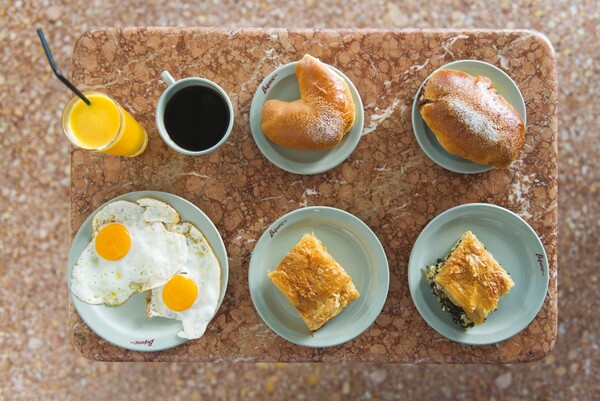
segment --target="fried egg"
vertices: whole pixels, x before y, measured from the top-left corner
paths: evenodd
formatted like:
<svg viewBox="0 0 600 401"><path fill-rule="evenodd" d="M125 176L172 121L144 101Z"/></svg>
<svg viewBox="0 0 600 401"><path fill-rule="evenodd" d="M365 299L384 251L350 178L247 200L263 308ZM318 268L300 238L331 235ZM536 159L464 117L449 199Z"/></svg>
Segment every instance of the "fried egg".
<svg viewBox="0 0 600 401"><path fill-rule="evenodd" d="M214 316L218 306L220 294L220 265L208 242L200 231L190 223L181 223L175 225L167 226L169 230L185 235L188 248L187 260L181 270L164 285L152 290L148 300L147 309L147 316L152 317L158 316L182 321L183 328L178 334L179 338L196 339L203 335L207 326Z"/></svg>
<svg viewBox="0 0 600 401"><path fill-rule="evenodd" d="M187 259L188 249L184 234L166 230L165 224L176 224L179 220L179 214L170 206L155 199L139 199L136 203L122 200L110 203L97 212L92 222L92 239L73 266L71 281L71 291L78 299L89 304L104 304L114 306L122 304L135 292L141 292L164 285L182 268Z"/></svg>

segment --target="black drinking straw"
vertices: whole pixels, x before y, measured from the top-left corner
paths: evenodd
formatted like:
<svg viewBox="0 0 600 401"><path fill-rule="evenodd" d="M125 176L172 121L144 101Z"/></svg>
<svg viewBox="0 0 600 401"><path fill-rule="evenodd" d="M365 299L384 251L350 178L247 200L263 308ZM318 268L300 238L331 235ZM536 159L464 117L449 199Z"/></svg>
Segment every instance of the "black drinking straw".
<svg viewBox="0 0 600 401"><path fill-rule="evenodd" d="M42 30L42 29L38 27L37 32L51 67L55 75L72 91L88 105L91 104L90 100L83 95L70 81L61 74L56 65Z"/></svg>

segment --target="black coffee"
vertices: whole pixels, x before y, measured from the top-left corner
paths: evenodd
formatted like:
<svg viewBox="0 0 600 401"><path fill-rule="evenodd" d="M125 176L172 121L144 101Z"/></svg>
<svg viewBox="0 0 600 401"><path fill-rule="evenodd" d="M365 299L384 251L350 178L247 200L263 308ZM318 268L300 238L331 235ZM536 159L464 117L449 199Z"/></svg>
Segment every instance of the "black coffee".
<svg viewBox="0 0 600 401"><path fill-rule="evenodd" d="M171 139L178 145L186 150L197 151L209 149L218 143L226 133L230 119L229 109L219 93L210 88L199 86L190 86L179 91L171 98L166 106L164 114L164 121L165 127Z"/></svg>

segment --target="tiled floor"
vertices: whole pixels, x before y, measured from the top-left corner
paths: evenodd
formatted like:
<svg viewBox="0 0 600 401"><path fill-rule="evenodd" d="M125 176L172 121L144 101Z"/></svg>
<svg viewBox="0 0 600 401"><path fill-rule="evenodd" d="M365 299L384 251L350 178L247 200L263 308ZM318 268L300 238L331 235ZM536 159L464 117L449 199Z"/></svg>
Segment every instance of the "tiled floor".
<svg viewBox="0 0 600 401"><path fill-rule="evenodd" d="M161 398L177 400L226 399L475 399L594 400L600 393L598 378L600 362L597 309L600 212L597 200L600 190L600 110L596 99L600 94L598 76L600 8L595 0L545 2L532 0L469 3L450 0L436 2L423 9L425 2L409 1L404 2L366 1L354 7L341 2L328 1L297 3L217 1L194 4L170 1L149 2L55 1L4 1L0 2L0 142L3 150L0 159L0 349L0 400L55 400L78 399L141 400ZM67 337L67 289L65 283L65 262L68 251L69 181L69 147L60 130L60 112L70 95L51 74L34 30L43 27L62 71L69 74L74 39L92 26L136 26L269 26L273 27L516 28L536 29L548 35L556 50L559 69L559 337L552 354L540 361L524 365L480 366L432 366L292 364L202 364L100 363L88 361L75 352Z"/></svg>

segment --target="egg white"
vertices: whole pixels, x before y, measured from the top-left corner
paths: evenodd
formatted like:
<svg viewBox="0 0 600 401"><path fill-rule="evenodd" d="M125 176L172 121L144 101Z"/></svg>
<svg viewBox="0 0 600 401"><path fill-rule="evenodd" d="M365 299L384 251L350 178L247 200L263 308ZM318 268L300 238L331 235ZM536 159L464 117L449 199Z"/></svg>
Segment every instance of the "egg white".
<svg viewBox="0 0 600 401"><path fill-rule="evenodd" d="M180 338L195 339L201 337L215 314L219 303L221 272L219 262L206 239L196 227L189 223L181 223L168 226L169 230L185 235L188 247L187 260L179 272L194 280L198 288L198 297L189 309L177 312L168 308L163 301L162 296L164 286L157 287L151 291L147 307L147 313L149 317L158 316L182 321L183 329L177 334Z"/></svg>
<svg viewBox="0 0 600 401"><path fill-rule="evenodd" d="M171 206L161 203L138 201L138 204L126 201L117 201L107 205L97 213L92 223L93 237L73 267L71 281L71 290L76 297L89 304L104 304L114 306L122 304L135 292L142 292L163 285L182 268L187 259L188 250L185 236L179 233L166 230L165 223L170 224L179 220L178 214L173 215ZM130 234L131 244L129 251L122 259L115 261L106 261L95 250L95 236L108 223L119 223L125 226ZM146 214L153 216L151 221L145 218ZM163 222L158 216L163 216Z"/></svg>

